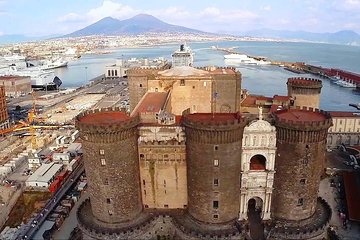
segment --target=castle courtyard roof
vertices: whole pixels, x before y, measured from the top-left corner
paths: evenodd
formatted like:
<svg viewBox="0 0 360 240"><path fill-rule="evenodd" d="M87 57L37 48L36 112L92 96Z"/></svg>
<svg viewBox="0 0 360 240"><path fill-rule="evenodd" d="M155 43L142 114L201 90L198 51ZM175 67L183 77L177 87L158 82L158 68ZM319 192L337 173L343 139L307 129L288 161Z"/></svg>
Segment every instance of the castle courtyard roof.
<svg viewBox="0 0 360 240"><path fill-rule="evenodd" d="M135 109L131 115L135 115L139 113L154 112L156 113L160 111L164 107L168 94L168 92L147 92Z"/></svg>
<svg viewBox="0 0 360 240"><path fill-rule="evenodd" d="M182 77L193 76L209 76L209 72L208 72L204 70L197 69L189 66L177 66L179 67L174 67L166 70L160 71L157 73L160 75L167 77L184 76Z"/></svg>
<svg viewBox="0 0 360 240"><path fill-rule="evenodd" d="M314 111L297 109L289 109L285 110L277 111L276 114L279 120L283 120L297 122L321 122L327 119L327 116L322 112L318 111Z"/></svg>

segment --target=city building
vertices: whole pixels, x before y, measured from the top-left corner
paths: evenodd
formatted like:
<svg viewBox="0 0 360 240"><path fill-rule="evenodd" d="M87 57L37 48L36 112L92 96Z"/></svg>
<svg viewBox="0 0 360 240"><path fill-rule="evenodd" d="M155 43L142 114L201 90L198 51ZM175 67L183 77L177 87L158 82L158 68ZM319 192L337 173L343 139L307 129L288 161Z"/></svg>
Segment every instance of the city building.
<svg viewBox="0 0 360 240"><path fill-rule="evenodd" d="M333 126L329 128L329 131L327 141L327 146L330 148L334 148L338 146L343 144L348 145L360 145L360 112L349 112L333 111L329 111L330 115L332 116L333 122Z"/></svg>
<svg viewBox="0 0 360 240"><path fill-rule="evenodd" d="M56 175L60 173L63 169L63 164L53 163L44 163L26 180L25 185L28 187L39 187L48 188L53 180L55 179Z"/></svg>
<svg viewBox="0 0 360 240"><path fill-rule="evenodd" d="M28 76L0 76L0 85L3 85L5 88L5 95L8 97L17 97L22 96L28 94L30 94L32 90L31 87L31 78Z"/></svg>
<svg viewBox="0 0 360 240"><path fill-rule="evenodd" d="M5 87L0 85L0 130L3 129L9 128L9 120L7 108L6 98Z"/></svg>

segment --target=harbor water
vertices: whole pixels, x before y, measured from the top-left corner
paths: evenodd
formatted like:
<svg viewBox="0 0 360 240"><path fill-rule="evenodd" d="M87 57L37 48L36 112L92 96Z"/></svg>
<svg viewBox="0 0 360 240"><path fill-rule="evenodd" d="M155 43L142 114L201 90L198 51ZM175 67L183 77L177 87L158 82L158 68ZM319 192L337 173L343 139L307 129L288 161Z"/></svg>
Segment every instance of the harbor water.
<svg viewBox="0 0 360 240"><path fill-rule="evenodd" d="M303 62L313 65L332 68L337 68L354 72L360 73L360 47L340 45L313 43L283 42L264 42L242 41L238 42L232 41L227 42L213 42L187 43L194 52L194 66L227 66L224 61L224 53L211 47L216 46L223 48L234 48L235 51L253 56L262 56L275 61ZM105 73L105 66L110 65L115 63L116 59L145 58L154 58L163 57L171 61L171 54L178 48L181 43L158 46L135 48L107 49L105 50L112 52L108 54L95 54L83 55L79 60L69 63L67 68L60 68L55 70L57 75L63 82L63 87L77 87L85 84L91 79L97 76ZM234 65L242 74L242 88L249 90L251 94L270 96L287 94L287 89L286 82L289 77L304 77L319 78L308 74L296 74L277 66L263 65L259 66L253 65L239 65ZM332 111L355 111L356 109L348 105L351 103L360 103L360 91L356 91L350 88L344 88L333 83L327 79L323 79L323 86L320 107L325 110Z"/></svg>

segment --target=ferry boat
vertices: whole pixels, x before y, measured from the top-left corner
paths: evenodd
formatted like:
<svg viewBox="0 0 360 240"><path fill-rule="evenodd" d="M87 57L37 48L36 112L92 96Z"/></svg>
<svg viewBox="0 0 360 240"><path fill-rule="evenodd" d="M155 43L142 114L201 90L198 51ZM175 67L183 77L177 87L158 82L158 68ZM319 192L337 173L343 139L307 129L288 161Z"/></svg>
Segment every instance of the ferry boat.
<svg viewBox="0 0 360 240"><path fill-rule="evenodd" d="M48 70L57 68L66 67L68 63L68 62L62 59L63 58L60 58L56 59L51 59L44 62L40 67L42 70Z"/></svg>
<svg viewBox="0 0 360 240"><path fill-rule="evenodd" d="M33 89L37 89L42 90L40 89L54 90L58 88L62 83L60 79L56 77L54 72L52 71L45 71L38 67L32 67L21 69L17 69L16 66L10 66L6 71L3 67L0 72L0 76L7 76L11 75L18 76L29 76L31 79L31 86Z"/></svg>
<svg viewBox="0 0 360 240"><path fill-rule="evenodd" d="M339 80L334 83L336 84L346 88L356 88L357 86L357 85L343 80Z"/></svg>

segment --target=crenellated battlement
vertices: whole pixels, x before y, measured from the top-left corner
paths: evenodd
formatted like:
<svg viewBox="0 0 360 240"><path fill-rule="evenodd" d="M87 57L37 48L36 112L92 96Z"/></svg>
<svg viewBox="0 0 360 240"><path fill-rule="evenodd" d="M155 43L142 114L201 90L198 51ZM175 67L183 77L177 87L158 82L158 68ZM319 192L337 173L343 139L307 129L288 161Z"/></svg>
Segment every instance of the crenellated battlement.
<svg viewBox="0 0 360 240"><path fill-rule="evenodd" d="M119 141L130 137L137 133L136 129L140 121L139 116L129 117L117 107L113 108L108 108L89 110L85 111L81 113L76 117L75 126L80 132L82 138L87 141L107 143Z"/></svg>
<svg viewBox="0 0 360 240"><path fill-rule="evenodd" d="M311 89L315 88L316 89L322 88L322 81L318 79L308 78L298 77L296 78L288 78L287 85L291 87L300 88L304 88Z"/></svg>
<svg viewBox="0 0 360 240"><path fill-rule="evenodd" d="M277 139L289 142L309 143L314 142L320 142L326 140L328 128L332 125L332 119L329 113L318 109L308 108L304 107L302 108L298 107L294 109L288 109L277 111L274 115L275 124L277 131Z"/></svg>
<svg viewBox="0 0 360 240"><path fill-rule="evenodd" d="M182 123L185 127L187 141L192 141L200 143L213 144L223 144L232 143L237 141L241 141L244 127L245 127L247 123L247 119L242 116L238 113L197 113L195 114L189 114L184 116Z"/></svg>
<svg viewBox="0 0 360 240"><path fill-rule="evenodd" d="M166 66L156 67L137 67L129 68L127 71L127 75L129 76L133 75L132 76L140 75L155 74L159 71L162 71L170 68L169 67L168 65L164 65Z"/></svg>
<svg viewBox="0 0 360 240"><path fill-rule="evenodd" d="M239 113L213 113L215 114L207 113L202 113L188 114L183 116L182 122L186 127L190 127L199 129L208 130L229 130L234 129L240 127L244 127L247 123L247 119Z"/></svg>

